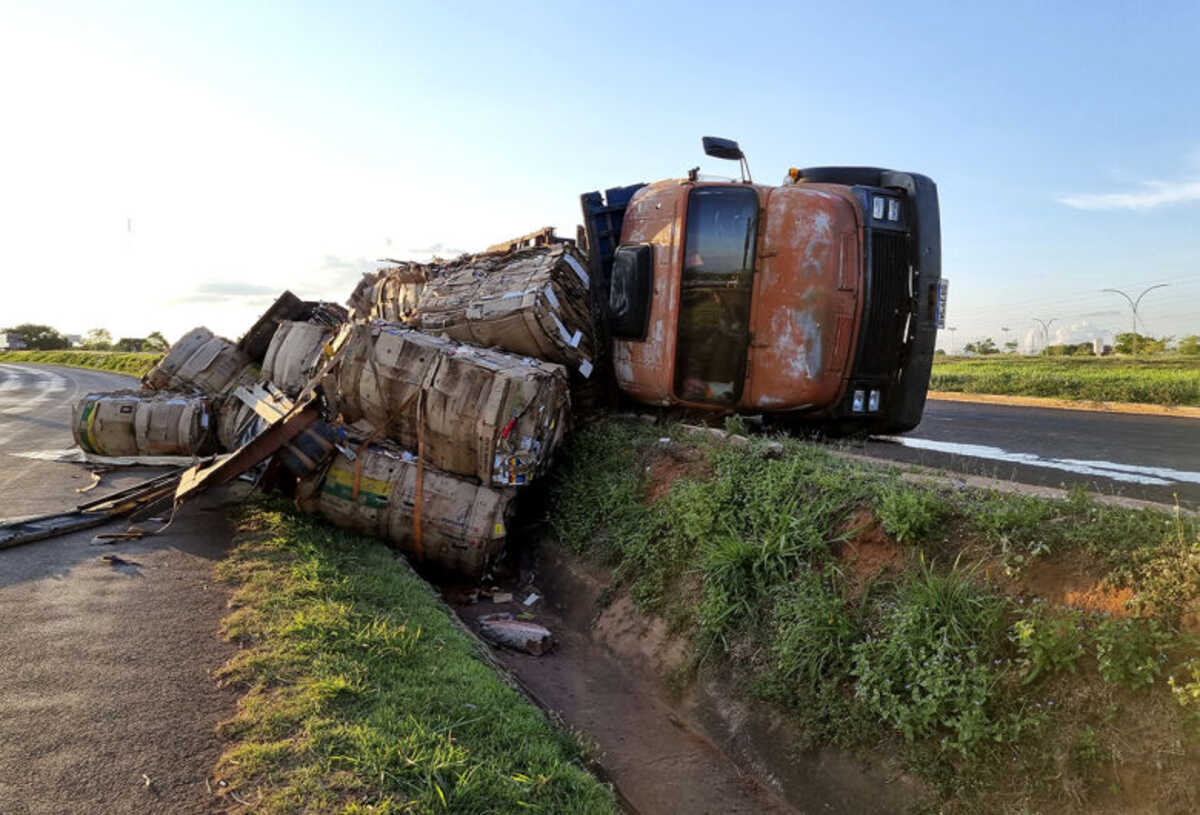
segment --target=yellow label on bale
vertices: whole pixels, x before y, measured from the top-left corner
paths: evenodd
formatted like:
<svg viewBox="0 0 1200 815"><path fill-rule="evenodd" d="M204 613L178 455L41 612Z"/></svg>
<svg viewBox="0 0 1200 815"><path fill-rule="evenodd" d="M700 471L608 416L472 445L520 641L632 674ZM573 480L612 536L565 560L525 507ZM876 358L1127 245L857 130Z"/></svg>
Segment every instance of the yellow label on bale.
<svg viewBox="0 0 1200 815"><path fill-rule="evenodd" d="M496 522L494 526L494 537L503 537L505 534L505 528L504 524L500 522Z"/></svg>
<svg viewBox="0 0 1200 815"><path fill-rule="evenodd" d="M359 491L357 502L367 507L378 508L386 507L391 490L391 484L384 480L365 477L359 478ZM324 482L323 491L343 500L353 501L354 479L353 472L341 469L333 468L328 473Z"/></svg>

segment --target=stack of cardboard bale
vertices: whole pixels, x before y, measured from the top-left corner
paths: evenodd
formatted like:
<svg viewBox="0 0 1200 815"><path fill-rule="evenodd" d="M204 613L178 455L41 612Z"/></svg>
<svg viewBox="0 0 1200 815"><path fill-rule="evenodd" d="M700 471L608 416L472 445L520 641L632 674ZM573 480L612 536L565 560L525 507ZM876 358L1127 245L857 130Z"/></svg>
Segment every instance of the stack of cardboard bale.
<svg viewBox="0 0 1200 815"><path fill-rule="evenodd" d="M288 292L235 344L199 327L181 338L143 380L144 394L89 396L79 407L77 442L96 451L105 425L116 427L125 405L132 404L133 443L123 436L111 449L167 449L166 436L176 441L172 451L201 456L215 445L229 452L251 441L268 426L273 410L282 415L295 403L320 402L322 419L278 452L279 469L294 474L297 504L341 526L384 537L417 560L479 579L506 543L518 491L545 473L570 421L571 388L590 377L595 349L585 264L569 244L555 244L430 264L399 263L363 278L350 297L351 313L330 304L303 303ZM174 436L136 431L140 415L154 416L168 404L174 409L160 422L174 429Z"/></svg>
<svg viewBox="0 0 1200 815"><path fill-rule="evenodd" d="M327 332L347 318L349 312L335 304L301 301L287 291L239 343L217 336L205 327L194 328L173 344L163 358L143 378L141 391L87 394L74 406L72 428L76 443L90 456L110 457L205 456L219 449L232 450L250 435L255 413L234 395L241 389L260 381L256 363L261 363L265 349L263 336L269 341L278 324L287 322L288 317L309 320Z"/></svg>
<svg viewBox="0 0 1200 815"><path fill-rule="evenodd" d="M353 319L331 343L317 380L347 445L336 455L322 483L302 488L303 505L342 525L386 537L417 559L478 578L505 545L517 491L545 472L570 420L569 367L580 380L590 374L593 336L584 266L570 247L561 245L508 253L491 253L435 264L400 263L364 277L349 298Z"/></svg>

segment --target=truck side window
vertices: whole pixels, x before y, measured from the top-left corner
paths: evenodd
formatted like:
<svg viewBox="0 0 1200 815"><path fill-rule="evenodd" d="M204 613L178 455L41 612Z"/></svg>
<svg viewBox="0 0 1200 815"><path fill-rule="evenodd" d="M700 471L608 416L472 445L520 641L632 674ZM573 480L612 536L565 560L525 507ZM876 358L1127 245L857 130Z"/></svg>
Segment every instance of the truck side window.
<svg viewBox="0 0 1200 815"><path fill-rule="evenodd" d="M750 297L752 292L757 230L758 198L754 190L742 187L698 187L691 192L688 209L679 310L675 373L676 395L684 400L714 403L734 403L741 397L749 342Z"/></svg>
<svg viewBox="0 0 1200 815"><path fill-rule="evenodd" d="M648 328L652 288L652 247L648 244L623 245L615 251L611 276L608 308L611 334L614 338L641 341L645 339Z"/></svg>

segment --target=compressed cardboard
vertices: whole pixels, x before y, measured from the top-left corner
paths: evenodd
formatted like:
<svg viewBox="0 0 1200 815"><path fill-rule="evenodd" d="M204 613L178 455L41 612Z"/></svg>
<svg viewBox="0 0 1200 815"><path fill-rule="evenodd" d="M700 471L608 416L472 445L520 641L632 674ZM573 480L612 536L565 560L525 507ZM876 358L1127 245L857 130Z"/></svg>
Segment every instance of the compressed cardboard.
<svg viewBox="0 0 1200 815"><path fill-rule="evenodd" d="M417 467L414 457L390 445L373 444L358 450L355 462L339 451L316 490L302 486L298 492L309 497L301 503L304 509L318 513L340 527L387 539L413 560L479 579L504 546L515 490L487 488L425 466L422 473L421 544L418 549L414 532L414 508L416 497Z"/></svg>
<svg viewBox="0 0 1200 815"><path fill-rule="evenodd" d="M208 398L181 394L163 394L145 396L133 391L94 393L86 396L73 407L72 430L76 443L87 453L105 456L182 456L203 455L211 450L213 442L213 423L210 403Z"/></svg>
<svg viewBox="0 0 1200 815"><path fill-rule="evenodd" d="M347 326L339 339L336 359L322 383L327 400L347 425L365 420L382 435L415 452L423 442L424 460L435 469L475 478L484 484L523 485L543 473L564 433L570 409L565 370L560 365L461 344L388 322Z"/></svg>

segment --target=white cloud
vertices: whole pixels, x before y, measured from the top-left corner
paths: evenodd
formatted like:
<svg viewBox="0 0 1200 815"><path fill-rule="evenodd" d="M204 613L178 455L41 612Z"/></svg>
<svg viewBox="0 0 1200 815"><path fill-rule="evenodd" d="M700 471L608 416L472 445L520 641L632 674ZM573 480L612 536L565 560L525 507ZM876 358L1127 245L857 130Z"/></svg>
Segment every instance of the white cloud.
<svg viewBox="0 0 1200 815"><path fill-rule="evenodd" d="M1059 202L1074 208L1087 210L1148 209L1164 205L1186 203L1200 201L1200 179L1167 182L1161 181L1142 181L1138 191L1072 195L1059 198Z"/></svg>

